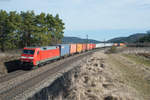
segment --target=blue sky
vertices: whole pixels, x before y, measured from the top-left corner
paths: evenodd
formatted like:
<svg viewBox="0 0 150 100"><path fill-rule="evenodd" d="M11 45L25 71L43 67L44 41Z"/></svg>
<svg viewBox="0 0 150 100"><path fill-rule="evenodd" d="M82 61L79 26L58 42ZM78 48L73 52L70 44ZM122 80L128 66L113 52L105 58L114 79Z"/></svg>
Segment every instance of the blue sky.
<svg viewBox="0 0 150 100"><path fill-rule="evenodd" d="M54 15L58 13L65 23L65 28L66 26L65 32L65 36L75 36L85 38L87 33L88 34L90 38L103 41L104 39L107 40L111 38L117 37L120 36L126 36L130 35L134 33L139 33L144 32L150 29L150 0L0 0L0 9L6 10L9 11L21 11L34 10L37 14L41 12L50 13Z"/></svg>

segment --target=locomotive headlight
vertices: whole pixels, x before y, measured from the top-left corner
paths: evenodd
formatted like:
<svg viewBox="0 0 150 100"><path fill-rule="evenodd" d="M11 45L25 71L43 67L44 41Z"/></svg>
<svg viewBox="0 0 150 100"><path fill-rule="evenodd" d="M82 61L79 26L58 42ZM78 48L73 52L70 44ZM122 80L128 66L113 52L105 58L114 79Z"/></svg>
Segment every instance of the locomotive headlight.
<svg viewBox="0 0 150 100"><path fill-rule="evenodd" d="M22 59L33 59L33 57L29 57L21 56Z"/></svg>
<svg viewBox="0 0 150 100"><path fill-rule="evenodd" d="M20 57L24 59L24 58L28 58L27 57L23 56Z"/></svg>
<svg viewBox="0 0 150 100"><path fill-rule="evenodd" d="M33 59L33 57L28 57L28 59Z"/></svg>

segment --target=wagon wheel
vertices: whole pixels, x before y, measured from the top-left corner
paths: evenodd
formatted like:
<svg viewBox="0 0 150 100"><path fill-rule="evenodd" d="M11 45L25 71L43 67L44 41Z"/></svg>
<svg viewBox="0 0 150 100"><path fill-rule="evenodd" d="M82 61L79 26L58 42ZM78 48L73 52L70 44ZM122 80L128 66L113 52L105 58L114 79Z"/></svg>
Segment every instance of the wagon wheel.
<svg viewBox="0 0 150 100"><path fill-rule="evenodd" d="M30 69L34 70L38 68L38 65L34 66Z"/></svg>

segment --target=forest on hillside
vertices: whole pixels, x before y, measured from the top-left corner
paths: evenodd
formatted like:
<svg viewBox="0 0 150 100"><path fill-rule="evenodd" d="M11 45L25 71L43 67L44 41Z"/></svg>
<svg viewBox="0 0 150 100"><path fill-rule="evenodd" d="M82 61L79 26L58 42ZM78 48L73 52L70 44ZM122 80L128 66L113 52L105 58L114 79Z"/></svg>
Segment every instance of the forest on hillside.
<svg viewBox="0 0 150 100"><path fill-rule="evenodd" d="M147 30L147 35L139 39L139 42L142 43L150 43L150 29L148 32Z"/></svg>
<svg viewBox="0 0 150 100"><path fill-rule="evenodd" d="M24 12L22 11L19 13L15 11L12 11L8 12L4 10L0 10L0 50L3 51L12 49L16 49L21 48L25 46L43 46L50 45L58 43L61 43L61 39L63 38L64 32L63 30L65 29L64 25L65 25L62 20L63 19L60 19L58 14L55 15L57 16L53 16L52 14L41 13L39 14L35 14L34 11L28 11Z"/></svg>
<svg viewBox="0 0 150 100"><path fill-rule="evenodd" d="M150 30L144 33L139 33L133 34L129 36L125 37L119 37L108 40L107 42L118 43L150 43Z"/></svg>

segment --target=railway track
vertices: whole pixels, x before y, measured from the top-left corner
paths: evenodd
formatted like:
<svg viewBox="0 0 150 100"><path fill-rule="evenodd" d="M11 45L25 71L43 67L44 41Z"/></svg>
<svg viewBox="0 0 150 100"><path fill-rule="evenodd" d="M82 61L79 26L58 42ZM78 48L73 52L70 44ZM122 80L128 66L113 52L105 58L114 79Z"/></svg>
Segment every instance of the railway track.
<svg viewBox="0 0 150 100"><path fill-rule="evenodd" d="M62 59L60 60L47 65L32 71L25 71L19 72L19 71L15 73L14 71L14 73L7 76L0 80L0 100L14 100L12 99L18 95L18 94L22 93L26 90L29 89L36 84L40 82L47 77L49 77L56 73L58 73L60 70L65 69L65 68L70 66L75 62L79 60L80 60L88 55L90 55L94 52L98 51L100 49L95 50L91 51L76 55L69 57L65 59ZM12 74L12 78L11 76Z"/></svg>
<svg viewBox="0 0 150 100"><path fill-rule="evenodd" d="M24 75L22 74L26 73L26 71L20 70L16 71L15 71L8 74L4 76L0 77L0 83L4 82L17 77L19 75Z"/></svg>

